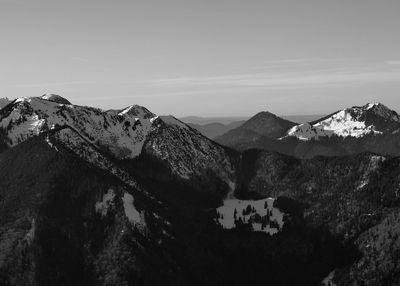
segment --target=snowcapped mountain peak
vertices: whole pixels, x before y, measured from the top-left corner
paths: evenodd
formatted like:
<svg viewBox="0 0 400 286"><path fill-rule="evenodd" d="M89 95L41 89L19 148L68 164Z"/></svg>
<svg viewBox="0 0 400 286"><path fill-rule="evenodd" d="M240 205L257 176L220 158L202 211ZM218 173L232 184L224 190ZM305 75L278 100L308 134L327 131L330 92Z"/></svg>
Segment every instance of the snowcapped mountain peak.
<svg viewBox="0 0 400 286"><path fill-rule="evenodd" d="M374 103L369 103L364 106L365 111L366 110L369 110L377 106L381 105L381 103L376 102Z"/></svg>
<svg viewBox="0 0 400 286"><path fill-rule="evenodd" d="M152 119L150 118L156 117L156 115L148 110L148 109L142 106L138 105L130 105L119 112L118 115L123 116L135 117L141 119Z"/></svg>
<svg viewBox="0 0 400 286"><path fill-rule="evenodd" d="M40 98L43 99L54 102L61 104L71 105L71 104L68 100L64 98L59 95L55 94L49 94L49 93L41 96Z"/></svg>
<svg viewBox="0 0 400 286"><path fill-rule="evenodd" d="M380 103L375 103L373 104L369 103L371 104L367 104L365 109L367 112L371 112L377 116L381 117L387 120L398 122L400 122L400 116L395 111L390 109L386 106L385 105Z"/></svg>
<svg viewBox="0 0 400 286"><path fill-rule="evenodd" d="M353 116L357 117L361 117L366 115L364 114L374 114L381 117L387 118L391 118L392 113L393 114L397 114L396 112L388 108L388 107L381 103L377 102L373 103L369 103L362 106L354 106L350 108L345 109L350 112L353 112Z"/></svg>
<svg viewBox="0 0 400 286"><path fill-rule="evenodd" d="M369 103L363 106L356 106L344 109L313 122L295 126L289 130L286 137L291 136L296 137L301 140L306 141L313 139L317 140L321 137L327 137L336 136L345 138L346 137L354 137L359 138L368 135L377 135L392 131L400 127L400 116L394 111L380 103Z"/></svg>
<svg viewBox="0 0 400 286"><path fill-rule="evenodd" d="M9 147L14 146L31 137L52 129L63 127L69 127L76 131L86 140L100 148L107 149L117 158L134 158L140 154L148 133L152 130L153 125L149 118L156 116L144 107L137 106L133 106L126 109L124 114L120 115L115 112L106 112L96 108L67 104L68 101L59 96L51 95L46 95L41 97L32 97L20 98L16 100L6 109L2 109L0 116L0 129L4 130L8 137ZM131 114L136 116L128 116Z"/></svg>

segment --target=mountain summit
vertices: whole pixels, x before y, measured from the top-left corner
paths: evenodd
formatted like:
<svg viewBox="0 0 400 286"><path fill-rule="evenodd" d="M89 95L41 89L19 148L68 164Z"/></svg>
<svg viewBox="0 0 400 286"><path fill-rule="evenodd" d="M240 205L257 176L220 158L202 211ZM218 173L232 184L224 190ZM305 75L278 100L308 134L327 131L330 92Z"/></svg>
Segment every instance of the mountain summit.
<svg viewBox="0 0 400 286"><path fill-rule="evenodd" d="M377 135L392 132L400 128L400 117L395 111L391 110L384 105L379 103L369 103L361 107L357 106L341 110L316 121L295 126L288 131L287 136L291 136L306 141L313 139L317 140L321 137L327 137L336 136L345 138L346 137L352 137L359 138L368 135Z"/></svg>
<svg viewBox="0 0 400 286"><path fill-rule="evenodd" d="M56 95L48 95L40 97L31 97L19 98L13 101L0 111L0 150L16 146L32 137L48 132L57 133L58 140L71 147L73 152L82 153L82 140L92 149L97 149L111 157L118 160L132 160L146 155L162 159L167 167L175 175L188 179L205 171L216 172L218 177L225 183L226 191L233 185L229 169L230 162L226 158L225 149L204 136L184 123L172 116L157 116L146 108L138 105L132 105L121 110L114 110L104 111L97 108L67 104L68 100ZM88 151L83 155L85 160L93 161L92 154Z"/></svg>
<svg viewBox="0 0 400 286"><path fill-rule="evenodd" d="M219 143L241 151L249 149L262 149L281 153L300 158L311 158L317 156L337 156L355 154L362 152L373 152L388 155L400 155L400 115L395 111L380 103L370 103L343 109L311 122L300 124L296 124L278 117L268 112L260 112L239 127L230 131L214 139Z"/></svg>
<svg viewBox="0 0 400 286"><path fill-rule="evenodd" d="M267 142L274 145L274 141L278 138L285 135L288 130L295 125L295 123L279 117L267 111L258 113L240 126L231 130L215 139L218 143L239 149L253 148L257 148ZM274 150L276 149L270 145L269 146Z"/></svg>
<svg viewBox="0 0 400 286"><path fill-rule="evenodd" d="M71 104L68 100L64 98L59 95L55 94L45 94L41 96L41 98L47 100L55 102L61 104L66 104L70 105Z"/></svg>
<svg viewBox="0 0 400 286"><path fill-rule="evenodd" d="M258 134L272 138L278 138L283 134L291 127L295 125L295 123L284 119L277 116L276 115L266 111L258 113L247 121L241 126L238 128L242 128L256 132Z"/></svg>

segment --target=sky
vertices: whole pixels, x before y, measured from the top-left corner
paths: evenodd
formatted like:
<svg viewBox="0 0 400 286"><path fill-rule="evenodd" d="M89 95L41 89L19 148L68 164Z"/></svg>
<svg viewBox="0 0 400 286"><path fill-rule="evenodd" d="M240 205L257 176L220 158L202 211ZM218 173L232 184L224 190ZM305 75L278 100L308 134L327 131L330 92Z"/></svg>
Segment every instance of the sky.
<svg viewBox="0 0 400 286"><path fill-rule="evenodd" d="M156 114L212 116L249 116L264 110L283 115L327 114L342 108L372 102L380 102L400 112L400 0L165 0L0 0L0 97L14 98L28 96L39 96L45 93L56 93L68 99L74 104L96 106L104 109L125 107L134 104L144 105Z"/></svg>

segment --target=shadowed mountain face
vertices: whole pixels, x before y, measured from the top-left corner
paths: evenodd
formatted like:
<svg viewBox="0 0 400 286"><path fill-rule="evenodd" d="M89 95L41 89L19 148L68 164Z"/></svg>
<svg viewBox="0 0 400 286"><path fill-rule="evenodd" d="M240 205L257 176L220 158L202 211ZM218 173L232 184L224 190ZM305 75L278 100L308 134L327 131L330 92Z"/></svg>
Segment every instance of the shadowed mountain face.
<svg viewBox="0 0 400 286"><path fill-rule="evenodd" d="M225 125L229 125L230 123L243 121L243 122L249 119L249 117L207 117L191 116L188 116L179 118L182 121L188 124L195 124L204 125L214 123L220 123Z"/></svg>
<svg viewBox="0 0 400 286"><path fill-rule="evenodd" d="M271 113L267 112L260 112L251 118L240 127L244 129L250 130L258 134L272 138L279 138L284 135L287 130L295 125L295 123L281 118Z"/></svg>
<svg viewBox="0 0 400 286"><path fill-rule="evenodd" d="M262 150L248 150L241 153L219 145L172 116L158 117L145 108L135 105L119 110L104 111L89 107L76 106L59 97L16 99L0 111L0 285L241 285L266 283L273 285L319 285L330 272L339 285L365 284L378 285L399 285L396 256L399 249L397 229L400 198L398 193L400 166L398 158L367 153L351 156L325 158L321 157L305 160ZM243 136L254 136L254 143L269 139L271 147L281 148L283 143L292 140L307 143L291 136L282 140L275 139L295 125L267 113L261 113L242 128ZM382 243L373 240L378 234ZM271 126L266 132L264 126Z"/></svg>
<svg viewBox="0 0 400 286"><path fill-rule="evenodd" d="M296 124L290 121L280 118L273 114L268 112L260 112L237 128L231 130L215 139L218 143L240 150L250 148L258 147L259 144L265 144L266 146L269 144L274 145L277 138L284 136L289 129L296 125Z"/></svg>

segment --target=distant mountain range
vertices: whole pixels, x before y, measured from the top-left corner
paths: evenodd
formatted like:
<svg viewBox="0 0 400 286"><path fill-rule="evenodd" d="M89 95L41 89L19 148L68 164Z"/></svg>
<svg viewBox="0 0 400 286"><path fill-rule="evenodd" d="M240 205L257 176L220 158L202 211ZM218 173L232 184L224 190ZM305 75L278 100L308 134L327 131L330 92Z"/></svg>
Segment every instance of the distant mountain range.
<svg viewBox="0 0 400 286"><path fill-rule="evenodd" d="M359 107L353 107L344 109L308 123L298 124L285 122L281 117L269 116L275 120L266 121L261 112L239 127L231 130L215 138L218 143L240 150L256 148L279 152L301 158L309 158L320 155L324 156L345 155L368 151L392 155L400 154L399 136L400 126L399 115L394 111L379 103L372 103ZM270 132L275 129L281 131L277 133ZM249 127L256 124L257 128Z"/></svg>
<svg viewBox="0 0 400 286"><path fill-rule="evenodd" d="M231 123L241 121L245 121L249 119L249 117L248 116L238 117L209 117L191 116L188 116L179 118L182 121L188 124L194 124L203 125L215 123L221 123L219 124L227 125Z"/></svg>
<svg viewBox="0 0 400 286"><path fill-rule="evenodd" d="M0 110L0 285L248 285L253 284L288 285L399 285L400 219L400 165L398 132L400 123L398 114L381 104L372 104L344 109L309 123L298 124L267 112L261 112L213 141L173 116L158 116L143 106L132 105L116 110L103 110L93 107L75 105L59 95L47 94L39 97L23 97L6 102Z"/></svg>
<svg viewBox="0 0 400 286"><path fill-rule="evenodd" d="M197 130L205 136L211 139L213 139L221 135L226 133L231 130L239 127L247 121L236 121L228 124L216 123L210 123L202 125L201 124L187 123L188 125Z"/></svg>
<svg viewBox="0 0 400 286"><path fill-rule="evenodd" d="M246 117L212 117L208 118L202 117L190 116L179 118L184 122L197 130L207 137L213 139L227 132L240 126L244 123L250 118ZM302 123L314 120L322 117L318 115L300 115L298 116L283 116L284 119L298 123Z"/></svg>

